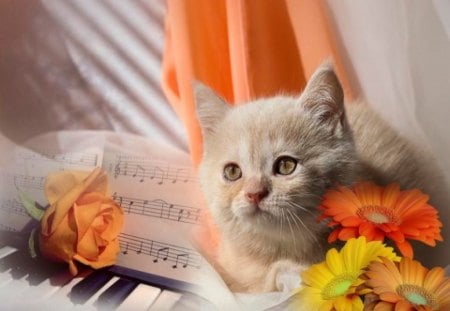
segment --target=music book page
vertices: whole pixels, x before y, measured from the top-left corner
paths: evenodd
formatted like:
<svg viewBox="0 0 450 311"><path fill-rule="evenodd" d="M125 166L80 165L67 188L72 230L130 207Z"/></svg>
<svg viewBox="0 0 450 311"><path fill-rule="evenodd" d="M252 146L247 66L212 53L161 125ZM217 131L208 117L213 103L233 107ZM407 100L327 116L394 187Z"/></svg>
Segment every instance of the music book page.
<svg viewBox="0 0 450 311"><path fill-rule="evenodd" d="M0 176L1 189L0 198L0 230L10 230L14 231L29 230L30 217L26 213L17 195L18 188L43 206L47 205L43 191L47 174L60 170L78 170L89 171L99 166L107 171L111 196L122 207L125 217L124 227L119 237L121 251L116 265L183 282L194 284L205 262L203 258L192 246L190 240L191 233L199 229L201 225L204 206L198 185L197 173L192 168L189 155L185 152L159 142L131 135L105 132L80 131L51 133L35 138L22 147L16 146L8 165L2 165Z"/></svg>

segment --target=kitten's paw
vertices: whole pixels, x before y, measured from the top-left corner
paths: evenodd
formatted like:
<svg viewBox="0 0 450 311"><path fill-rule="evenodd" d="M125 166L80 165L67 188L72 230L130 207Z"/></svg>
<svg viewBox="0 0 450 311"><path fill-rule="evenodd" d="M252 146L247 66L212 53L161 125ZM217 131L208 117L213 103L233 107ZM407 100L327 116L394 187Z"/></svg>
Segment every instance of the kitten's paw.
<svg viewBox="0 0 450 311"><path fill-rule="evenodd" d="M263 290L264 292L275 291L291 291L299 287L301 279L300 278L300 273L308 267L290 260L280 260L273 263L270 267L266 277L264 281Z"/></svg>

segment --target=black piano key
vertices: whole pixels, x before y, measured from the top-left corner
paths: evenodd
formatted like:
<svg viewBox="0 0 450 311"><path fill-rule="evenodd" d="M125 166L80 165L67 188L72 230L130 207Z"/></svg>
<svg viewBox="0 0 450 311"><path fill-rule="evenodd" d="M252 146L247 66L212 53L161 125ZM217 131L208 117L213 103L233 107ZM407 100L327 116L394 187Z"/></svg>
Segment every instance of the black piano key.
<svg viewBox="0 0 450 311"><path fill-rule="evenodd" d="M14 279L19 279L29 274L34 270L38 269L40 268L36 265L36 261L32 258L31 257L29 253L24 251L18 251L18 256L14 264L15 264L15 266L10 268L12 269L11 274Z"/></svg>
<svg viewBox="0 0 450 311"><path fill-rule="evenodd" d="M101 310L108 310L115 309L120 303L124 301L127 296L137 287L138 283L134 281L124 278L122 278L117 281L110 287L104 292L100 295L97 301L97 307Z"/></svg>
<svg viewBox="0 0 450 311"><path fill-rule="evenodd" d="M101 288L114 276L112 274L103 270L99 270L94 272L90 275L81 281L73 287L70 293L70 298L73 303L78 304L82 304L84 303Z"/></svg>
<svg viewBox="0 0 450 311"><path fill-rule="evenodd" d="M0 243L13 247L17 249L25 250L28 249L28 241L30 234L31 233L21 232L16 232L0 230Z"/></svg>
<svg viewBox="0 0 450 311"><path fill-rule="evenodd" d="M66 265L57 264L43 259L33 259L28 252L19 250L1 259L0 260L0 273L11 269L10 273L13 279L20 279L26 276L26 279L31 286L36 285L60 271L67 269Z"/></svg>
<svg viewBox="0 0 450 311"><path fill-rule="evenodd" d="M27 280L31 286L40 284L47 279L53 276L63 272L68 269L67 264L56 263L54 262L48 261L41 259L34 260L32 267L29 270L29 274Z"/></svg>
<svg viewBox="0 0 450 311"><path fill-rule="evenodd" d="M7 256L0 259L0 272L4 272L10 269L16 268L18 263L24 255L24 252L18 251L15 252Z"/></svg>

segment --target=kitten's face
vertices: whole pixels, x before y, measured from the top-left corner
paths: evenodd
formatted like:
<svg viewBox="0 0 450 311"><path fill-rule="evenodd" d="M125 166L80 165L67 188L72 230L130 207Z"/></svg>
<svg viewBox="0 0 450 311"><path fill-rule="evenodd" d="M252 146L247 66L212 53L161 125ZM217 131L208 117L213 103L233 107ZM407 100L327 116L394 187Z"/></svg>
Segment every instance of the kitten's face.
<svg viewBox="0 0 450 311"><path fill-rule="evenodd" d="M209 97L206 105L198 108L204 136L204 156L201 166L201 183L210 207L219 226L242 233L250 231L267 235L278 235L282 239L298 231L312 235L316 232L318 212L316 208L324 191L337 182L346 184L353 179L352 166L355 160L351 136L348 132L339 106L325 107L312 107L312 100L317 100L315 96L289 97L274 97L231 108L219 100L204 93L199 98L199 103ZM202 92L211 92L204 88Z"/></svg>

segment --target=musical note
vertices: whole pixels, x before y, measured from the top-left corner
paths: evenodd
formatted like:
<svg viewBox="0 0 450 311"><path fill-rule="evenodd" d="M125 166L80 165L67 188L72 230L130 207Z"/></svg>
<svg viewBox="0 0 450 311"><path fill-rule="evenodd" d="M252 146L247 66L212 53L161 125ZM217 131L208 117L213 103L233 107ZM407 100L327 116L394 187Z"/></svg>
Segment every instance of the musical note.
<svg viewBox="0 0 450 311"><path fill-rule="evenodd" d="M152 261L154 262L158 262L159 258L161 257L161 253L165 255L166 256L162 257L163 261L166 261L168 259L169 249L168 247L164 247L160 249L157 252L156 258Z"/></svg>
<svg viewBox="0 0 450 311"><path fill-rule="evenodd" d="M190 174L189 174L187 169L181 168L177 168L174 175L175 175L172 179L172 183L175 183L179 181L177 180L180 180L185 183L187 183L189 180Z"/></svg>
<svg viewBox="0 0 450 311"><path fill-rule="evenodd" d="M141 165L136 165L135 171L133 175L132 176L134 179L137 175L138 177L140 176L139 182L144 182L145 170Z"/></svg>
<svg viewBox="0 0 450 311"><path fill-rule="evenodd" d="M184 209L180 209L179 212L178 219L176 220L180 221L182 218L183 212L184 214Z"/></svg>
<svg viewBox="0 0 450 311"><path fill-rule="evenodd" d="M153 173L150 177L150 179L155 179L153 178L159 179L158 184L161 185L163 184L166 174L166 172L164 170L157 166L155 166L153 172Z"/></svg>
<svg viewBox="0 0 450 311"><path fill-rule="evenodd" d="M130 201L127 206L127 210L126 210L128 213L129 215L131 212L131 210L134 203L134 201L130 200Z"/></svg>
<svg viewBox="0 0 450 311"><path fill-rule="evenodd" d="M189 256L189 254L177 254L175 264L171 267L175 269L176 269L180 260L180 258L182 258L184 262L182 266L184 268L186 268L188 264Z"/></svg>
<svg viewBox="0 0 450 311"><path fill-rule="evenodd" d="M142 240L139 244L139 247L136 251L137 254L141 254L142 252L143 247L143 243Z"/></svg>
<svg viewBox="0 0 450 311"><path fill-rule="evenodd" d="M125 250L124 250L121 252L125 255L128 254L129 243L126 243Z"/></svg>

